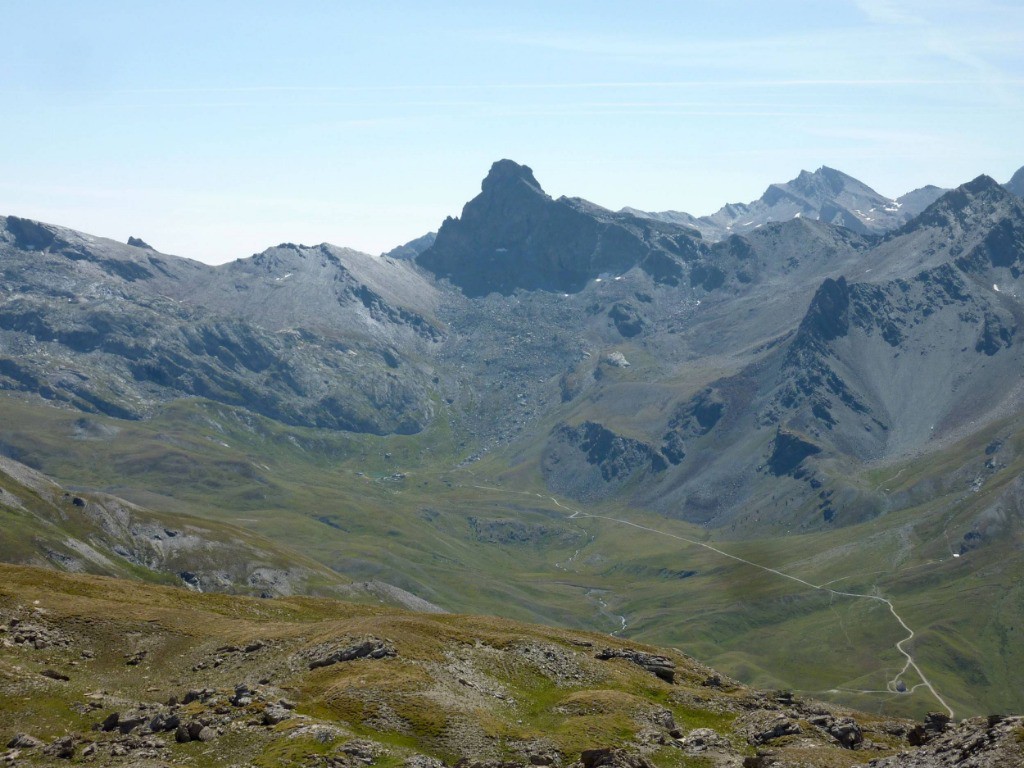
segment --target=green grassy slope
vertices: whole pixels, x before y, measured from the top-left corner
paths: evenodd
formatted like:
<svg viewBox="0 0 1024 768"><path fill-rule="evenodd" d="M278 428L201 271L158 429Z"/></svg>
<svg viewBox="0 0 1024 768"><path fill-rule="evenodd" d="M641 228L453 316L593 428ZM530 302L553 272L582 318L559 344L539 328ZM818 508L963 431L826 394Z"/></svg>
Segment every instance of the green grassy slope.
<svg viewBox="0 0 1024 768"><path fill-rule="evenodd" d="M934 687L959 715L1024 709L1024 661L1018 636L1024 617L1020 518L1014 481L1024 470L1021 425L1005 423L918 460L886 467L866 467L846 482L882 497L887 512L867 522L826 531L732 541L696 526L612 504L589 506L582 512L646 525L657 533L610 520L571 515L580 505L552 498L541 485L530 450L520 447L459 468L459 439L442 421L424 435L388 439L295 429L199 401L180 402L150 422L116 422L75 412L37 407L26 399L0 398L4 451L69 483L109 491L156 508L185 511L242 528L287 545L350 578L386 580L450 610L476 612L608 632L626 627L621 636L677 646L740 679L763 686L790 688L871 711L917 715L941 707L911 670L902 678L912 694L885 691L906 663L894 645L907 634L880 601L832 594L685 541L712 542L723 551L821 587L888 598L916 635L906 646ZM970 531L982 531L962 557L954 557ZM991 457L984 450L999 436L1003 447ZM794 521L814 511L793 509Z"/></svg>
<svg viewBox="0 0 1024 768"><path fill-rule="evenodd" d="M18 750L18 765L53 765L52 742L70 736L70 759L76 763L215 766L230 763L262 766L321 765L361 754L360 764L398 766L417 756L455 764L460 758L563 765L578 759L583 749L614 747L645 758L656 768L680 768L739 762L765 748L786 764L842 768L862 763L867 752L842 748L819 721L853 716L871 757L882 757L905 747L910 723L823 708L818 704L757 692L718 677L685 655L590 634L465 615L426 615L310 598L266 600L195 593L92 576L70 576L31 568L0 565L0 737L5 743L20 732L40 742ZM665 680L625 658L599 658L605 649L663 655L661 663L675 667L672 681ZM315 667L314 662L365 642L382 653ZM177 738L170 717L184 729L194 723L208 728L200 741ZM779 720L795 731L788 736L766 734Z"/></svg>

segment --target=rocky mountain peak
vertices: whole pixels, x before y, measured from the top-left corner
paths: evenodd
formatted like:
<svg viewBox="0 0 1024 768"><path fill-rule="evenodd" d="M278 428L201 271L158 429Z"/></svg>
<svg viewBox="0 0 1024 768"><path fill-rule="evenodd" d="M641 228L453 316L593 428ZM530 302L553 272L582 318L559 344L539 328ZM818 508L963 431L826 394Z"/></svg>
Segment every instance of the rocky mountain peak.
<svg viewBox="0 0 1024 768"><path fill-rule="evenodd" d="M768 190L779 189L803 198L807 202L819 207L823 203L835 202L841 195L853 196L860 202L869 201L873 204L884 206L888 199L858 180L840 171L823 165L812 173L803 171L789 183L772 185ZM765 201L776 196L766 193Z"/></svg>
<svg viewBox="0 0 1024 768"><path fill-rule="evenodd" d="M1019 197L1024 198L1024 167L1017 170L1005 186L1006 189Z"/></svg>
<svg viewBox="0 0 1024 768"><path fill-rule="evenodd" d="M542 190L529 167L505 159L494 163L481 186L481 193L464 206L461 217L444 221L432 245L417 256L417 263L437 276L448 279L470 297L495 292L506 295L517 289L576 292L603 273L621 272L636 266L653 251L678 251L686 247L674 238L690 243L693 230L669 223L652 224L629 214L617 214L578 198L553 199Z"/></svg>
<svg viewBox="0 0 1024 768"><path fill-rule="evenodd" d="M793 187L811 195L821 195L834 196L846 189L851 188L861 193L865 191L872 192L867 186L850 176L835 169L826 166L822 166L813 172L801 171L797 178L785 186Z"/></svg>
<svg viewBox="0 0 1024 768"><path fill-rule="evenodd" d="M9 235L13 237L14 243L20 248L39 251L44 250L54 244L57 238L53 228L38 222L13 216L7 216L3 227Z"/></svg>
<svg viewBox="0 0 1024 768"><path fill-rule="evenodd" d="M1001 191L1002 187L990 176L983 174L964 184L959 188L972 195L979 195L991 191Z"/></svg>
<svg viewBox="0 0 1024 768"><path fill-rule="evenodd" d="M507 158L494 162L482 183L481 188L484 194L492 193L516 187L524 184L539 193L544 194L543 189L534 177L532 169L525 165L521 165Z"/></svg>
<svg viewBox="0 0 1024 768"><path fill-rule="evenodd" d="M926 226L947 226L954 221L963 222L968 219L977 217L979 205L987 209L1015 200L1006 189L988 175L981 175L969 182L965 183L941 196L918 217L908 223L907 230L911 231Z"/></svg>

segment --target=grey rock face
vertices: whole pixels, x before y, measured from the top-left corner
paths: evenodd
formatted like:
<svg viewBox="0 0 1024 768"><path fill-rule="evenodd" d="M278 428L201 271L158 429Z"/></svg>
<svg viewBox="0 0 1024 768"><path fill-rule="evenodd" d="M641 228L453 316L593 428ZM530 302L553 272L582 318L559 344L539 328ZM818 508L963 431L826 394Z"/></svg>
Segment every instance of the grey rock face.
<svg viewBox="0 0 1024 768"><path fill-rule="evenodd" d="M14 217L0 218L0 387L29 392L94 413L126 419L147 418L164 403L185 396L201 397L246 409L289 424L383 434L419 432L435 417L428 373L404 357L439 340L441 332L422 312L430 312L430 288L409 269L382 267L377 259L344 249L283 247L244 261L212 268L135 245L129 246Z"/></svg>
<svg viewBox="0 0 1024 768"><path fill-rule="evenodd" d="M666 459L657 449L646 443L617 435L596 422L585 422L578 426L560 425L552 433L542 461L542 468L548 479L549 485L574 498L597 498L608 494L631 480L651 474L663 472L668 466Z"/></svg>
<svg viewBox="0 0 1024 768"><path fill-rule="evenodd" d="M529 168L504 159L494 164L482 185L481 194L466 205L459 219L448 219L442 225L432 246L417 257L417 263L441 278L448 279L468 296L481 296L491 292L507 295L517 289L577 293L592 279L617 274L650 261L651 269L666 275L672 272L671 264L700 248L692 230L610 211L578 199L561 198L555 201L543 192Z"/></svg>

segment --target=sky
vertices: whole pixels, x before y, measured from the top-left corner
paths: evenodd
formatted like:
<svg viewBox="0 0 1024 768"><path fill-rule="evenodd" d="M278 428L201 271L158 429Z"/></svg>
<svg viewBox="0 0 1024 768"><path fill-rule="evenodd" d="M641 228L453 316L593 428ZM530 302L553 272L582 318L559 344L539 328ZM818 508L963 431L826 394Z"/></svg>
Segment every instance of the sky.
<svg viewBox="0 0 1024 768"><path fill-rule="evenodd" d="M435 229L475 195L492 162L505 157L529 165L548 194L584 197L602 206L710 213L728 202L753 201L770 185L828 164L893 197L927 184L954 186L986 173L1005 183L1024 160L1024 3L944 0L649 1L386 2L129 1L0 0L0 213L37 219L120 240L134 234L161 251L218 264L282 243L332 243L376 254Z"/></svg>

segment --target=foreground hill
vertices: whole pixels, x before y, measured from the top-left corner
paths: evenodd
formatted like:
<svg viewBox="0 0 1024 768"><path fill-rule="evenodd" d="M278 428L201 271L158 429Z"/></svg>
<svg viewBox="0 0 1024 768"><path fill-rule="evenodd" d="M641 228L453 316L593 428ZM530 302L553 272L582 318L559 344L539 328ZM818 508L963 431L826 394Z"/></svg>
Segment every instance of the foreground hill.
<svg viewBox="0 0 1024 768"><path fill-rule="evenodd" d="M423 615L307 598L264 600L216 596L95 577L60 575L38 569L0 565L0 729L8 765L52 765L62 761L134 766L238 764L276 766L396 765L565 766L854 766L873 760L884 766L946 765L948 756L969 757L976 766L1012 765L1024 758L1021 719L996 717L955 724L936 714L922 724L840 710L782 692L762 693L728 680L677 651L662 650L605 637L481 617Z"/></svg>

